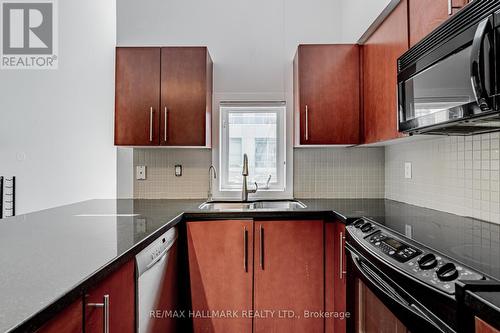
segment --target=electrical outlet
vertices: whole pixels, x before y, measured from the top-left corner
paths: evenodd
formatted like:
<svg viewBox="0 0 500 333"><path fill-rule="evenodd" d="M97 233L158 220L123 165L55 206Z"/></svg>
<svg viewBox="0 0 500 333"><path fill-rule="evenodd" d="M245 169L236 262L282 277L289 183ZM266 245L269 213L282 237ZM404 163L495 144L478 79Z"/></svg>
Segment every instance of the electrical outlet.
<svg viewBox="0 0 500 333"><path fill-rule="evenodd" d="M405 179L411 179L412 177L412 163L410 162L405 162Z"/></svg>
<svg viewBox="0 0 500 333"><path fill-rule="evenodd" d="M136 169L136 179L139 180L145 180L146 178L146 166L137 166Z"/></svg>
<svg viewBox="0 0 500 333"><path fill-rule="evenodd" d="M177 177L181 177L182 175L182 165L175 165L175 176Z"/></svg>

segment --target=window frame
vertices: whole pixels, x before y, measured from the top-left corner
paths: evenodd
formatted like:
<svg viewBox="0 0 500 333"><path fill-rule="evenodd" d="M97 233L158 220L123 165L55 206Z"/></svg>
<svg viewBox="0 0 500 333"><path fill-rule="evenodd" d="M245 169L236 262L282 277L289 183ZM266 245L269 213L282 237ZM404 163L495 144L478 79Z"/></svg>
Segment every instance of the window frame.
<svg viewBox="0 0 500 333"><path fill-rule="evenodd" d="M234 192L241 191L241 183L237 184L228 182L229 176L229 127L227 126L229 113L275 113L277 117L276 149L277 161L276 173L278 178L270 181L269 188L265 188L265 184L259 183L259 191L282 192L286 192L286 107L285 103L274 103L260 103L256 104L252 103L221 103L219 109L219 137L220 141L219 160L220 179L219 184L219 192ZM250 188L253 188L252 184L248 184Z"/></svg>

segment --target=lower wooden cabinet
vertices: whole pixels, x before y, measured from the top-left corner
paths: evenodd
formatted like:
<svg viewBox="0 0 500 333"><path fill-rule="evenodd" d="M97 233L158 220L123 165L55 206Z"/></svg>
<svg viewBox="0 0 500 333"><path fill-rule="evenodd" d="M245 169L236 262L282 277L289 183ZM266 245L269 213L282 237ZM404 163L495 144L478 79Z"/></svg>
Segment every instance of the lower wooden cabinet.
<svg viewBox="0 0 500 333"><path fill-rule="evenodd" d="M500 331L490 325L479 318L477 316L475 319L475 333L500 333Z"/></svg>
<svg viewBox="0 0 500 333"><path fill-rule="evenodd" d="M251 310L253 298L253 220L230 220L228 221L214 221L192 222L187 223L188 250L191 296L193 315L193 331L206 333L219 332L252 332L252 318L248 316L244 319L241 312ZM239 318L223 318L215 315L205 316L211 310L216 311L237 311Z"/></svg>
<svg viewBox="0 0 500 333"><path fill-rule="evenodd" d="M189 265L191 288L191 297L194 316L193 321L194 332L214 333L225 332L324 332L324 318L304 318L305 311L319 313L324 310L324 252L323 221L265 221L237 220L235 221L204 221L187 223ZM231 311L237 318L217 317L220 311ZM198 314L209 314L208 318L196 318Z"/></svg>
<svg viewBox="0 0 500 333"><path fill-rule="evenodd" d="M79 333L83 332L83 308L81 299L80 299L69 306L35 332L39 333Z"/></svg>
<svg viewBox="0 0 500 333"><path fill-rule="evenodd" d="M103 332L106 318L110 333L131 333L135 332L135 265L134 260L131 260L109 276L104 280L91 288L83 299L79 299L62 311L36 331L38 333L98 333ZM104 318L105 306L109 311L109 316Z"/></svg>
<svg viewBox="0 0 500 333"><path fill-rule="evenodd" d="M339 221L334 223L327 223L325 227L325 308L326 312L330 314L325 320L325 333L345 333L347 320L346 313L346 277L345 272L346 268L345 245L345 225Z"/></svg>
<svg viewBox="0 0 500 333"><path fill-rule="evenodd" d="M107 318L110 333L131 333L135 332L135 262L131 260L94 287L90 289L85 297L84 310L84 327L86 333L98 333L102 332ZM104 305L108 301L109 317L105 318L104 314L106 309Z"/></svg>
<svg viewBox="0 0 500 333"><path fill-rule="evenodd" d="M277 311L273 314L259 317L254 319L254 332L258 333L277 332L304 332L315 333L324 332L324 318L316 316L324 311L324 258L323 221L255 221L254 229L255 241L254 290L254 308L257 313L263 313L270 310Z"/></svg>

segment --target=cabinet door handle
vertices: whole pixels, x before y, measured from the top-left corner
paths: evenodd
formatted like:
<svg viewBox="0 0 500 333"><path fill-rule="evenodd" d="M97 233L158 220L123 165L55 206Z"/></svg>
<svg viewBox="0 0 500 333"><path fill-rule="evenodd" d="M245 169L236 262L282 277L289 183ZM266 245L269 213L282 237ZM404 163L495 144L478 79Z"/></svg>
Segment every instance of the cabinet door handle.
<svg viewBox="0 0 500 333"><path fill-rule="evenodd" d="M103 332L105 333L109 333L109 314L110 310L109 299L109 294L107 294L103 296L103 303L88 303L87 306L99 308L103 308Z"/></svg>
<svg viewBox="0 0 500 333"><path fill-rule="evenodd" d="M452 11L453 7L452 0L448 0L448 15L450 16L452 15Z"/></svg>
<svg viewBox="0 0 500 333"><path fill-rule="evenodd" d="M259 259L261 269L264 270L264 229L262 225L260 225L259 233L260 245L260 254Z"/></svg>
<svg viewBox="0 0 500 333"><path fill-rule="evenodd" d="M305 139L307 142L309 138L308 127L308 105L306 105L305 108Z"/></svg>
<svg viewBox="0 0 500 333"><path fill-rule="evenodd" d="M248 256L247 252L248 244L248 232L246 227L244 227L243 234L243 244L244 248L243 255L243 261L244 271L245 273L248 272Z"/></svg>
<svg viewBox="0 0 500 333"><path fill-rule="evenodd" d="M343 279L345 273L344 268L343 262L344 260L344 249L343 242L345 238L343 235L343 232L340 232L339 239L339 245L340 243L339 250L339 278L342 279Z"/></svg>
<svg viewBox="0 0 500 333"><path fill-rule="evenodd" d="M168 114L168 110L166 106L165 105L164 112L164 141L167 142L167 128L168 122L167 118Z"/></svg>
<svg viewBox="0 0 500 333"><path fill-rule="evenodd" d="M149 127L149 139L151 143L153 140L153 112L153 107L150 107L150 112Z"/></svg>

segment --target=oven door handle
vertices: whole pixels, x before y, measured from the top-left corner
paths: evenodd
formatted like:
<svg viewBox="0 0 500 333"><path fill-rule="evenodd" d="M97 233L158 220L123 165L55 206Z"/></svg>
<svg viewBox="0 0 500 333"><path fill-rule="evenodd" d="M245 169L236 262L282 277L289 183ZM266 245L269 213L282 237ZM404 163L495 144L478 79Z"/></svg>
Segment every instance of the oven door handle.
<svg viewBox="0 0 500 333"><path fill-rule="evenodd" d="M348 251L351 253L352 261L360 274L382 293L388 298L395 302L400 306L431 325L440 332L455 333L452 329L446 326L446 327L437 323L431 318L416 304L411 303L406 300L385 281L369 268L365 268L361 265L359 256L352 251Z"/></svg>
<svg viewBox="0 0 500 333"><path fill-rule="evenodd" d="M471 53L471 82L476 100L481 110L486 111L492 108L491 107L484 77L484 69L481 68L483 51L483 42L487 36L493 32L493 27L490 18L487 18L479 23L473 41Z"/></svg>

